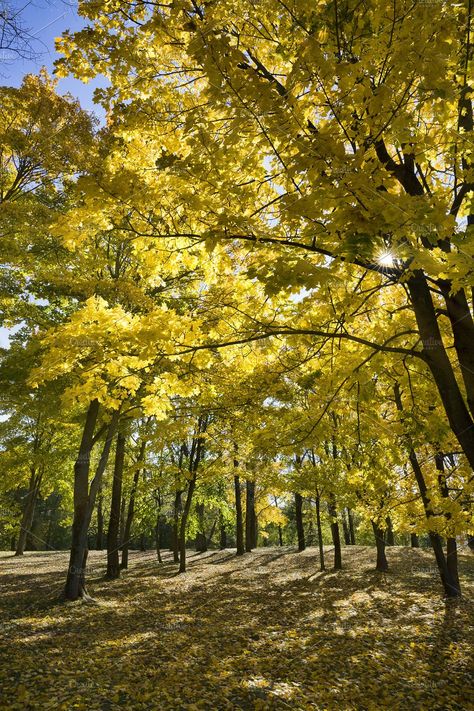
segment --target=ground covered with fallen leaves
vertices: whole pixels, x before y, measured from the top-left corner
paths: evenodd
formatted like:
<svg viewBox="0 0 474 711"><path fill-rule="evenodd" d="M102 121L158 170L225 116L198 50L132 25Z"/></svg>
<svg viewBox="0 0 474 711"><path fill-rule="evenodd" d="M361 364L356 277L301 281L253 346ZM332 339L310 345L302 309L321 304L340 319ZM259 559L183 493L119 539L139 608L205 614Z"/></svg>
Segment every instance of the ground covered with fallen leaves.
<svg viewBox="0 0 474 711"><path fill-rule="evenodd" d="M466 553L460 561L464 598L459 602L443 602L432 552L398 547L387 550L391 571L385 575L374 572L374 548L356 546L343 548L343 571L319 573L316 548L298 554L294 549L263 548L237 559L231 550L189 554L189 572L178 576L168 555L160 567L153 552L131 552L130 568L117 582L104 581L105 553L91 552L88 575L95 604L58 602L68 557L64 552L28 553L20 560L5 552L0 554L1 631L0 709L74 709L110 711L114 709L288 709L442 711L474 709L472 654L474 607L474 554Z"/></svg>

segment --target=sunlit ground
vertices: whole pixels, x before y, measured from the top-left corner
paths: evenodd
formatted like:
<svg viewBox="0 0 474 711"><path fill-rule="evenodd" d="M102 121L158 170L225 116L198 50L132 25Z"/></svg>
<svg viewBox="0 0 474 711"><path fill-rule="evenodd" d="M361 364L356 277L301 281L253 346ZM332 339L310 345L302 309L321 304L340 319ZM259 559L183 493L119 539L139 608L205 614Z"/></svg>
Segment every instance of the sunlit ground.
<svg viewBox="0 0 474 711"><path fill-rule="evenodd" d="M348 547L343 549L344 571L319 573L317 551L313 548L299 554L292 549L265 548L237 559L231 550L189 555L189 572L178 577L167 553L164 566L158 566L153 552L131 552L130 570L117 582L103 581L105 553L90 553L90 590L98 604L57 603L67 563L67 553L26 553L23 559L14 559L9 552L0 554L1 593L0 708L5 709L288 709L442 711L474 709L472 654L474 610L474 553L463 554L460 561L464 598L460 603L444 603L431 552L394 547L388 550L391 572L385 575L374 573L374 548Z"/></svg>

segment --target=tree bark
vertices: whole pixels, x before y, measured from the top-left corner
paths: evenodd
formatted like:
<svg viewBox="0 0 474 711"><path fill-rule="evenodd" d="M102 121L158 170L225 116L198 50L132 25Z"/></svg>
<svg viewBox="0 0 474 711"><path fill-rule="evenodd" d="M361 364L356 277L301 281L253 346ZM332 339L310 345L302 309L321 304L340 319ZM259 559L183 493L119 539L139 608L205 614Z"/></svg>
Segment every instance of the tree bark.
<svg viewBox="0 0 474 711"><path fill-rule="evenodd" d="M350 508L348 508L347 510L349 523L350 539L351 545L355 545L356 544L355 533L353 514Z"/></svg>
<svg viewBox="0 0 474 711"><path fill-rule="evenodd" d="M90 403L87 414L80 446L74 469L74 512L70 558L64 593L65 600L75 600L81 597L88 597L85 582L85 570L88 552L87 543L87 535L98 489L107 464L111 446L119 420L119 412L115 411L111 417L101 455L93 480L89 486L90 455L94 443L94 431L99 409L99 402L95 400Z"/></svg>
<svg viewBox="0 0 474 711"><path fill-rule="evenodd" d="M236 537L237 555L243 555L245 551L244 546L244 537L243 518L242 509L241 492L240 479L238 475L234 475L235 506L236 508ZM238 462L234 459L234 471L238 466Z"/></svg>
<svg viewBox="0 0 474 711"><path fill-rule="evenodd" d="M438 533L429 530L429 537L434 553L444 590L447 597L457 597L461 595L461 590L459 585L453 577L448 567L444 553L441 538ZM428 521L434 516L424 476L415 451L406 437L409 460L417 483L426 517ZM400 388L397 382L394 387L394 395L396 407L399 412L403 413L403 407Z"/></svg>
<svg viewBox="0 0 474 711"><path fill-rule="evenodd" d="M119 543L119 549L122 550L124 538L125 521L126 499L123 495L121 499L120 512L120 519L118 539Z"/></svg>
<svg viewBox="0 0 474 711"><path fill-rule="evenodd" d="M199 530L198 531L196 537L195 547L197 552L207 552L207 540L205 531L204 508L204 504L205 503L201 502L196 505L196 514L197 514Z"/></svg>
<svg viewBox="0 0 474 711"><path fill-rule="evenodd" d="M472 416L474 417L474 323L465 293L462 289L456 293L451 293L452 285L449 281L440 279L438 282L445 301L453 335L453 341L460 367L461 373L467 396L467 404Z"/></svg>
<svg viewBox="0 0 474 711"><path fill-rule="evenodd" d="M305 538L303 519L303 499L300 493L296 492L294 493L295 500L296 525L297 529L298 551L304 551L306 547Z"/></svg>
<svg viewBox="0 0 474 711"><path fill-rule="evenodd" d="M350 545L351 543L349 527L348 520L347 522L346 515L347 509L342 510L342 518L343 532L345 545Z"/></svg>
<svg viewBox="0 0 474 711"><path fill-rule="evenodd" d="M156 523L155 530L155 538L157 558L159 564L162 564L163 562L161 554L161 515L160 510L158 510Z"/></svg>
<svg viewBox="0 0 474 711"><path fill-rule="evenodd" d="M104 542L104 527L103 504L103 490L101 485L98 493L97 516L97 529L96 550L103 550Z"/></svg>
<svg viewBox="0 0 474 711"><path fill-rule="evenodd" d="M377 555L376 566L376 570L380 572L388 572L388 563L386 557L385 550L386 544L384 532L372 519L372 526L374 534L376 545Z"/></svg>
<svg viewBox="0 0 474 711"><path fill-rule="evenodd" d="M179 563L179 519L180 513L182 509L182 502L181 498L183 493L181 490L177 490L175 493L173 512L172 539L172 543L173 559L175 563Z"/></svg>
<svg viewBox="0 0 474 711"><path fill-rule="evenodd" d="M410 535L411 547L414 548L419 548L419 542L418 535L415 533L411 533Z"/></svg>
<svg viewBox="0 0 474 711"><path fill-rule="evenodd" d="M460 591L460 585L458 567L457 546L456 537L447 537L447 543L446 558L448 571L450 576L454 582L455 588Z"/></svg>
<svg viewBox="0 0 474 711"><path fill-rule="evenodd" d="M245 533L245 550L250 553L256 546L257 540L255 505L255 482L247 480L246 483L246 510Z"/></svg>
<svg viewBox="0 0 474 711"><path fill-rule="evenodd" d="M437 533L429 532L430 541L432 546L440 575L446 597L451 598L459 597L461 595L461 591L458 579L454 578L451 571L448 567L446 558L443 549L441 536Z"/></svg>
<svg viewBox="0 0 474 711"><path fill-rule="evenodd" d="M183 573L186 572L186 529L193 495L195 490L197 474L194 471L191 480L190 478L185 504L181 518L179 536L179 573Z"/></svg>
<svg viewBox="0 0 474 711"><path fill-rule="evenodd" d="M446 562L448 571L457 588L460 590L458 567L457 548L456 537L450 536L448 531L447 542ZM445 473L444 456L440 451L435 456L435 462L438 473L438 483L442 497L449 502L449 490ZM449 510L444 514L449 529L452 516Z"/></svg>
<svg viewBox="0 0 474 711"><path fill-rule="evenodd" d="M206 539L206 550L212 543L212 539L217 525L218 519L218 517L215 517L210 530L209 535Z"/></svg>
<svg viewBox="0 0 474 711"><path fill-rule="evenodd" d="M324 552L322 531L321 518L321 505L320 496L317 492L315 501L316 505L317 529L318 541L320 564L320 570L323 571L325 570L325 563Z"/></svg>
<svg viewBox="0 0 474 711"><path fill-rule="evenodd" d="M179 573L186 573L186 531L188 518L191 508L192 500L196 484L198 468L204 453L204 440L202 436L206 429L207 425L207 417L200 417L198 423L196 435L193 438L189 461L189 472L191 476L189 482L185 505L183 511L181 518L179 536Z"/></svg>
<svg viewBox="0 0 474 711"><path fill-rule="evenodd" d="M93 445L93 437L99 410L99 400L92 400L87 412L78 454L74 467L74 515L72 529L72 538L69 565L64 594L67 600L75 600L87 594L85 584L85 573L83 564L85 552L87 548L88 516L90 505L88 480L90 467L90 457Z"/></svg>
<svg viewBox="0 0 474 711"><path fill-rule="evenodd" d="M281 525L279 523L278 528L279 546L281 547L283 546L283 542L282 529Z"/></svg>
<svg viewBox="0 0 474 711"><path fill-rule="evenodd" d="M336 503L334 494L331 494L328 503L328 512L331 518L331 531L334 548L334 570L342 569L342 558L339 525L337 519Z"/></svg>
<svg viewBox="0 0 474 711"><path fill-rule="evenodd" d="M431 372L438 390L450 425L470 465L474 470L474 423L465 402L443 343L430 291L424 275L421 271L416 271L407 281L410 297L423 346L423 357Z"/></svg>
<svg viewBox="0 0 474 711"><path fill-rule="evenodd" d="M120 578L119 552L119 537L121 510L123 473L125 453L125 436L120 431L117 435L114 471L113 475L111 505L109 523L107 537L107 568L106 577L110 579Z"/></svg>
<svg viewBox="0 0 474 711"><path fill-rule="evenodd" d="M394 546L395 544L394 534L393 529L391 518L388 516L386 519L387 528L386 531L386 545L389 546Z"/></svg>
<svg viewBox="0 0 474 711"><path fill-rule="evenodd" d="M135 509L135 502L141 469L138 467L143 463L145 452L146 442L144 439L140 446L137 462L137 468L134 473L127 512L127 514L123 530L123 536L121 540L122 547L121 569L128 569L129 548L131 532Z"/></svg>
<svg viewBox="0 0 474 711"><path fill-rule="evenodd" d="M43 472L38 472L32 466L28 490L22 516L15 553L15 556L20 556L24 554L27 541L27 537L31 530L33 522L35 508L39 493Z"/></svg>

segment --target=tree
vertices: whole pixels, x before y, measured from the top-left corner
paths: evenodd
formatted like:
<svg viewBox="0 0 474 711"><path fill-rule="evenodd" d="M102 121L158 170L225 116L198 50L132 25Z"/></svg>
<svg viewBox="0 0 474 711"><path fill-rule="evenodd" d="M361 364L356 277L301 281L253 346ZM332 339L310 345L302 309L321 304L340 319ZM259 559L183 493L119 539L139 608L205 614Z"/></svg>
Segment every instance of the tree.
<svg viewBox="0 0 474 711"><path fill-rule="evenodd" d="M17 58L26 59L32 59L36 54L34 47L38 39L25 24L22 17L23 7L18 8L13 2L7 2L3 0L0 3L0 50L1 54L0 61L6 63Z"/></svg>
<svg viewBox="0 0 474 711"><path fill-rule="evenodd" d="M112 579L120 577L119 552L119 546L120 508L122 497L122 486L124 467L126 437L123 431L118 431L116 439L116 445L110 514L109 524L107 536L107 577Z"/></svg>
<svg viewBox="0 0 474 711"><path fill-rule="evenodd" d="M279 539L305 546L316 524L322 571L325 567L324 537L332 535L335 571L342 567L341 522L347 543L354 541L353 510L362 536L374 532L378 571L386 571L389 536L429 535L446 595L460 596L456 538L472 530L474 443L474 328L472 308L472 204L471 9L463 6L382 6L374 1L287 5L278 1L197 4L190 0L163 6L138 0L124 13L121 4L100 1L81 5L92 26L60 40L59 75L69 71L86 80L103 71L111 85L95 95L107 110L107 126L97 133L76 104L57 94L47 75L27 78L20 90L1 89L6 109L0 111L2 226L6 271L2 302L7 324L23 322L31 373L23 372L11 422L0 426L11 449L2 459L21 471L21 485L29 489L23 528L31 528L33 500L41 499L50 461L35 454L56 447L56 440L37 436L38 418L28 419L27 403L51 396L38 410L54 424L57 409L75 428L65 447L75 451L72 540L65 598L87 597L86 574L90 530L96 515L98 539L109 500L108 577L119 577L119 546L125 568L132 535L144 549L154 534L159 561L162 545L169 543L180 572L186 571L186 545L193 540L198 551L206 551L219 524L223 547L235 512L237 555ZM3 494L9 502L9 533L22 494L9 471ZM78 143L70 147L69 126L77 128ZM115 462L108 467L115 440Z"/></svg>
<svg viewBox="0 0 474 711"><path fill-rule="evenodd" d="M18 529L16 540L16 556L22 556L28 542L31 546L32 529L36 507L40 499L46 500L55 490L66 503L68 486L63 484L65 475L65 459L70 448L77 440L78 428L74 420L75 412L61 409L62 388L50 383L37 391L27 384L30 365L38 360L38 344L25 339L25 333L19 333L9 349L2 352L0 359L0 408L3 420L0 424L2 450L0 454L4 475L2 479L2 490L7 494L16 491L20 495L21 507L20 520L15 523ZM34 547L47 545L45 540L37 539ZM11 510L15 518L17 505Z"/></svg>
<svg viewBox="0 0 474 711"><path fill-rule="evenodd" d="M278 2L199 5L190 1L162 8L140 1L126 17L104 1L89 9L92 28L61 39L59 69L90 77L97 65L113 80L113 90L101 93L102 102L132 131L137 110L149 105L151 116L171 101L176 108L169 119L176 128L160 159L180 201L189 193L189 176L201 188L191 196L194 217L168 233L193 239L255 245L255 275L275 289L296 284L328 296L328 281L342 273L357 274L362 281L369 272L379 275L379 289L403 294L412 319L408 331L390 330L384 339L359 337L342 310L325 323L261 322L255 330L262 337L279 333L312 334L315 339L344 338L377 353L395 353L420 360L431 374L450 425L470 465L474 468L474 324L467 294L472 284L470 257L472 249L472 170L469 135L473 128L469 73L472 56L470 5L446 5L380 8L379 3L324 5L311 14L301 2L292 9ZM133 95L130 77L140 76L141 96ZM194 229L196 211L202 215L201 228ZM150 70L151 51L160 61ZM450 353L445 346L450 338L455 346Z"/></svg>
<svg viewBox="0 0 474 711"><path fill-rule="evenodd" d="M52 238L48 228L55 216L64 209L65 187L75 174L91 165L93 158L93 123L88 114L81 109L78 102L69 96L61 96L56 93L57 80L52 80L44 71L39 76L27 75L19 88L0 86L0 203L2 207L0 218L2 273L0 284L0 301L2 323L6 320L9 326L27 320L34 326L43 323L48 311L34 303L36 297L45 295L51 272L51 263L56 261L61 250ZM75 135L75 141L71 143L71 135ZM0 6L0 25L2 13Z"/></svg>
<svg viewBox="0 0 474 711"><path fill-rule="evenodd" d="M185 503L181 517L179 529L179 572L182 573L186 572L186 535L188 519L191 510L191 506L197 480L199 466L204 456L205 448L205 435L208 424L208 419L206 415L201 415L198 419L192 436L191 445L189 449L188 480Z"/></svg>
<svg viewBox="0 0 474 711"><path fill-rule="evenodd" d="M129 498L126 517L123 534L121 568L125 570L128 566L128 560L129 546L133 520L135 515L135 504L137 495L137 491L141 472L142 474L142 468L145 464L145 457L147 441L146 433L141 434L142 438L137 448L138 450L134 464L133 478ZM157 527L160 521L157 520ZM148 418L148 424L149 422L151 418Z"/></svg>

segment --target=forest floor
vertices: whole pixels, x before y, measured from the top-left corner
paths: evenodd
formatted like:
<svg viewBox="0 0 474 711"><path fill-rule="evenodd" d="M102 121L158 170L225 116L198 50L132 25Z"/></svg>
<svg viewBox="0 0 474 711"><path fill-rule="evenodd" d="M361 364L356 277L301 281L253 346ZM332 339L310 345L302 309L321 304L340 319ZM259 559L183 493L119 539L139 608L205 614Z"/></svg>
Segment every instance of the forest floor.
<svg viewBox="0 0 474 711"><path fill-rule="evenodd" d="M90 552L89 586L97 604L58 603L68 557L66 552L26 553L22 560L0 552L0 709L135 710L316 709L330 711L445 711L474 709L472 654L474 610L474 554L468 553L459 556L464 596L460 602L444 602L431 551L398 547L388 549L389 574L374 572L374 548L357 546L343 548L343 571L319 573L316 548L298 554L293 548L263 548L237 559L232 550L189 553L187 574L179 575L166 552L164 565L157 565L155 552L130 552L130 568L115 582L103 580L105 553Z"/></svg>

